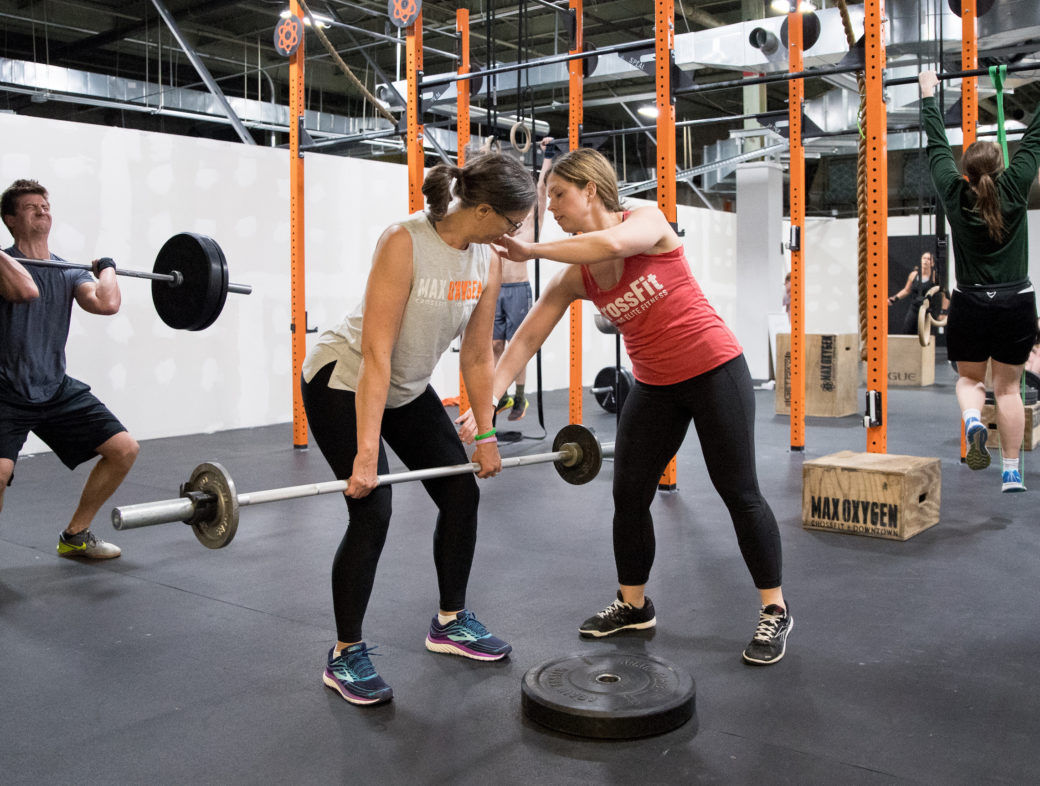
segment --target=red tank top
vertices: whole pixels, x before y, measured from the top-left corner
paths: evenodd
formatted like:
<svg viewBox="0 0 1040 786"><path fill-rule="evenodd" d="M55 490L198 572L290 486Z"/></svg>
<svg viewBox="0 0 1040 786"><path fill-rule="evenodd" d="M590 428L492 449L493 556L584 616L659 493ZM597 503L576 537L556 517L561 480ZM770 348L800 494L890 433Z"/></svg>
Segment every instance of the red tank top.
<svg viewBox="0 0 1040 786"><path fill-rule="evenodd" d="M681 245L672 251L656 255L642 254L626 258L620 282L610 290L600 290L586 265L580 267L587 294L602 315L616 326L623 337L636 380L651 385L674 384L704 373L738 356L743 351L736 338L708 301L692 274Z"/></svg>

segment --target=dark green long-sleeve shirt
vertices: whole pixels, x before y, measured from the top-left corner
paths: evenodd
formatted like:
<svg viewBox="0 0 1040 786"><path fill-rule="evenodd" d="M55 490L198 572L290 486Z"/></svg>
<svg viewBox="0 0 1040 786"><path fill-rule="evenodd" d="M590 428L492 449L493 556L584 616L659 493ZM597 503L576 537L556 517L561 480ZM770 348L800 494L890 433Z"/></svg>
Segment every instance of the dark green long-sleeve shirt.
<svg viewBox="0 0 1040 786"><path fill-rule="evenodd" d="M997 243L990 238L985 222L977 211L975 193L959 171L945 134L944 125L935 96L923 99L923 122L928 139L927 152L932 179L950 222L957 283L966 284L1000 284L1025 280L1028 276L1028 249L1027 208L1029 191L1040 167L1040 111L1036 112L1007 168L995 180L1000 199L1005 231L1003 242Z"/></svg>

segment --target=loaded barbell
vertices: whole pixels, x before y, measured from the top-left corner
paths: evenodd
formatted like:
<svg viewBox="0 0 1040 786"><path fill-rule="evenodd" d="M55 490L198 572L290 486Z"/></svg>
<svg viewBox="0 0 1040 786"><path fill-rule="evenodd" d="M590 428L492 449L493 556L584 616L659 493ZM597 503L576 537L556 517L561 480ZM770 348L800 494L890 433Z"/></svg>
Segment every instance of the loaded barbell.
<svg viewBox="0 0 1040 786"><path fill-rule="evenodd" d="M192 233L180 233L167 240L158 253L151 273L117 267L114 272L118 275L152 280L152 298L157 314L170 328L197 331L210 327L221 313L228 293L251 294L252 286L229 283L226 258L216 241L206 236ZM92 271L92 265L54 260L44 260L13 257L16 261L27 265Z"/></svg>
<svg viewBox="0 0 1040 786"><path fill-rule="evenodd" d="M240 508L252 505L346 491L349 481L340 480L240 493L227 470L217 462L204 462L196 466L187 482L181 486L179 498L144 503L114 508L111 515L114 529L123 530L180 521L191 526L196 538L208 548L215 549L229 545L237 532ZM552 462L562 478L569 483L579 485L590 481L599 473L604 455L613 455L614 443L601 444L591 430L578 424L569 424L559 431L553 442L553 452L501 459L504 468ZM378 486L479 472L480 464L473 462L382 475L378 477Z"/></svg>

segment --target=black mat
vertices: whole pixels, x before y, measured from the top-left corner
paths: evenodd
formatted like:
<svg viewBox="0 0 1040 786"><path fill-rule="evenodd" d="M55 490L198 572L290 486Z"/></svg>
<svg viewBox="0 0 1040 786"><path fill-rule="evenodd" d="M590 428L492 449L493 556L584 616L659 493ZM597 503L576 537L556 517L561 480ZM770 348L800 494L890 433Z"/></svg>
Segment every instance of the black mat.
<svg viewBox="0 0 1040 786"><path fill-rule="evenodd" d="M728 515L707 481L696 437L690 436L679 458L679 490L654 502L659 554L649 589L659 613L657 631L590 643L577 637L577 623L612 600L610 465L584 488L565 485L549 465L514 469L482 485L481 529L468 603L492 630L515 645L511 659L492 665L428 653L422 642L437 600L431 553L433 506L416 483L394 488L394 518L366 623L366 640L379 647L374 664L396 691L392 704L369 709L350 706L320 684L324 658L334 639L328 572L346 515L337 495L249 507L234 543L222 551L206 551L180 523L116 534L101 516L94 531L124 548L121 559L89 565L57 559L54 546L87 473L69 473L50 455L21 459L0 520L0 638L4 710L0 720L0 783L75 783L624 783L959 784L1032 782L1040 765L1040 692L1031 670L1040 645L1034 589L1040 564L1039 464L1027 453L1027 494L1000 495L998 469L972 473L958 460L958 417L949 370L941 366L936 387L890 390L889 452L942 458L941 523L904 543L801 529L801 462L842 449L866 450L860 418L809 419L805 453L788 451L788 420L773 414L773 392L757 393L759 465L762 486L780 521L785 551L785 590L796 622L785 660L771 668L746 668L739 654L755 629L757 597L737 550ZM520 715L520 680L528 668L554 656L594 651L653 653L687 669L697 682L697 720L671 733L639 741L604 742L567 737L535 727ZM173 497L196 463L214 458L227 466L242 492L330 478L318 450L293 451L289 424L260 429L145 442L138 463L112 504ZM615 421L586 396L585 421L610 441ZM567 417L564 393L549 393L546 423L553 434ZM546 442L524 441L502 448L506 454L548 451ZM519 428L535 434L536 418L528 416Z"/></svg>

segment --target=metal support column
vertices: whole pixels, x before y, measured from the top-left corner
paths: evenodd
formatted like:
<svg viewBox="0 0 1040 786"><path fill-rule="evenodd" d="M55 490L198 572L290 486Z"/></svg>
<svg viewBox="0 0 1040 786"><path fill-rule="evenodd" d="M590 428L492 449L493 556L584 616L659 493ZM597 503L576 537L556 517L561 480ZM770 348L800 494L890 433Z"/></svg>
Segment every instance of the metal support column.
<svg viewBox="0 0 1040 786"><path fill-rule="evenodd" d="M569 307L570 341L569 423L582 423L582 301L576 300ZM583 73L584 61L577 59L568 60L569 76L569 116L568 133L570 150L579 148L583 109ZM582 0L569 0L569 8L574 17L574 39L570 54L577 54L583 51L582 14Z"/></svg>
<svg viewBox="0 0 1040 786"><path fill-rule="evenodd" d="M465 150L470 141L470 82L464 79L456 82L457 100L457 163L461 168L465 163ZM458 74L470 73L470 44L469 13L468 9L456 9L456 29L459 36L459 55ZM459 414L465 413L471 407L461 371L460 364L459 381Z"/></svg>
<svg viewBox="0 0 1040 786"><path fill-rule="evenodd" d="M884 92L884 76L886 57L884 25L886 20L884 0L866 0L864 8L866 101L865 125L867 160L867 401L865 420L867 431L867 451L873 453L887 453L887 397L888 273L887 218L888 183L887 178L887 111Z"/></svg>
<svg viewBox="0 0 1040 786"><path fill-rule="evenodd" d="M674 99L671 88L671 72L674 59L674 0L655 0L655 86L657 114L657 198L658 206L673 227L677 227L676 170L676 120ZM658 487L664 490L675 490L677 483L677 461L674 455L659 480Z"/></svg>
<svg viewBox="0 0 1040 786"><path fill-rule="evenodd" d="M291 324L293 407L293 448L304 449L308 444L308 428L300 386L302 366L307 352L306 339L305 241L304 161L300 148L300 134L305 112L304 78L305 46L302 33L299 47L290 59L290 107L289 138L290 173L290 208ZM294 0L290 1L290 10L297 18L302 18L300 5Z"/></svg>
<svg viewBox="0 0 1040 786"><path fill-rule="evenodd" d="M804 95L804 80L793 79L788 83L789 97L789 165L791 282L790 305L791 338L790 351L790 448L796 451L804 450L805 442L804 426L806 389L805 378L804 261L805 216L805 163L801 124ZM796 10L788 14L789 70L794 73L803 71L803 27L802 14Z"/></svg>

